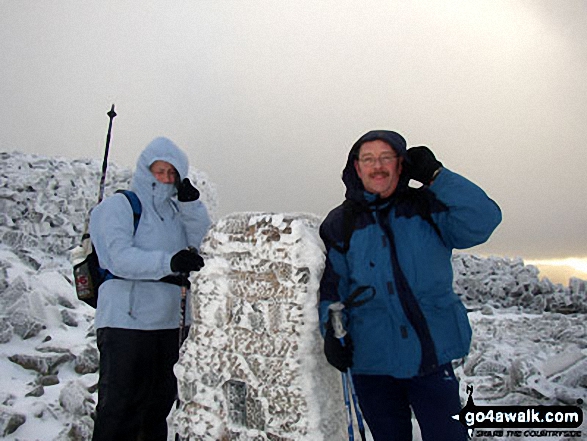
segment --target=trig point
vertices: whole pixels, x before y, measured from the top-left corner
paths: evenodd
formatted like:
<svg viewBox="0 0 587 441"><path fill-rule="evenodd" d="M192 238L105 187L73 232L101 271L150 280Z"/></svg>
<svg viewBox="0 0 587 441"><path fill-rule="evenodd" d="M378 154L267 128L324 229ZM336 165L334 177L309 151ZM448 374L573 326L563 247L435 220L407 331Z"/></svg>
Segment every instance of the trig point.
<svg viewBox="0 0 587 441"><path fill-rule="evenodd" d="M211 230L203 243L201 251L206 259L206 266L194 277L191 292L193 323L175 370L179 383L180 407L174 411L172 428L185 440L231 440L312 441L344 439L346 432L346 419L339 372L326 363L322 349L322 339L319 334L317 305L319 281L324 267L323 249L317 230L320 219L312 215L296 214L239 213L222 218Z"/></svg>

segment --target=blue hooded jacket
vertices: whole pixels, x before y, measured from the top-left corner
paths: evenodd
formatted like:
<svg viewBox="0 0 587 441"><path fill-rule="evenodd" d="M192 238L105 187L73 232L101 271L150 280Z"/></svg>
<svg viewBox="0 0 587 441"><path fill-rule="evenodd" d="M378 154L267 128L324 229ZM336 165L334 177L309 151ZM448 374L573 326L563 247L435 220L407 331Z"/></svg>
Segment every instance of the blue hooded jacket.
<svg viewBox="0 0 587 441"><path fill-rule="evenodd" d="M390 197L383 199L366 191L354 167L360 147L364 142L380 139L389 144L403 160L407 161L405 139L395 132L379 130L364 134L352 147L342 176L346 189L346 201L328 214L320 228L320 235L326 246L326 264L320 287L320 319L323 332L329 317L328 308L331 303L348 300L355 292L363 292L356 300L359 304L345 309L346 328L354 342L353 372L357 374L388 375L398 378L408 378L431 372L439 366L468 354L472 334L465 307L453 290L452 249L468 248L485 242L501 221L501 209L477 185L444 167L430 186L417 189L408 187L409 178L402 173L397 188Z"/></svg>
<svg viewBox="0 0 587 441"><path fill-rule="evenodd" d="M144 150L139 157L130 187L139 197L143 211L135 234L132 208L124 194L115 194L105 199L92 210L90 221L90 234L102 268L106 269L119 278L108 280L101 285L95 319L95 329L106 327L145 330L171 329L178 328L180 319L181 287L158 280L173 273L170 267L171 256L190 245L198 249L211 223L205 206L201 201L177 202L175 185L160 183L149 169L156 160L166 161L174 166L182 180L187 176L189 168L187 156L168 138L155 138ZM186 323L190 322L189 305Z"/></svg>

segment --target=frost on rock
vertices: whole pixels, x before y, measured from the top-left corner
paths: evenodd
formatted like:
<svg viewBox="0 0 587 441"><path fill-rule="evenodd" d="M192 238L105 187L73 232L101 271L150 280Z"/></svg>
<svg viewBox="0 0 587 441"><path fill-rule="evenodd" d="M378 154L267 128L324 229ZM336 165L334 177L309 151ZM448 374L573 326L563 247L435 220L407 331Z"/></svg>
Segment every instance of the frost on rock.
<svg viewBox="0 0 587 441"><path fill-rule="evenodd" d="M20 426L26 422L26 416L13 410L13 409L7 406L0 405L0 435L3 437L12 433L16 431Z"/></svg>
<svg viewBox="0 0 587 441"><path fill-rule="evenodd" d="M21 250L32 259L41 254L41 251L57 254L64 254L77 245L84 228L88 212L98 201L98 192L102 168L102 159L82 159L70 160L17 153L0 152L0 228L0 242L16 250ZM214 218L217 209L216 190L204 172L190 168L189 176L201 193L201 198ZM129 189L132 170L110 162L107 171L105 196L111 195L118 189Z"/></svg>
<svg viewBox="0 0 587 441"><path fill-rule="evenodd" d="M467 383L475 386L475 400L479 401L512 405L568 404L563 397L572 396L574 405L579 399L587 403L587 392L582 384L586 380L587 364L587 348L585 343L587 332L584 322L584 316L576 315L549 314L547 323L541 315L507 313L488 317L478 312L470 314L474 335L470 354L457 371L461 379L461 387L465 388Z"/></svg>
<svg viewBox="0 0 587 441"><path fill-rule="evenodd" d="M525 265L521 258L512 259L493 256L486 258L464 253L455 253L452 258L454 277L454 289L469 309L479 309L485 306L501 309L512 307L516 307L527 312L540 313L544 311L568 314L573 313L587 313L587 303L586 282L572 277L567 288L553 283L547 278L540 279L538 269L532 265Z"/></svg>
<svg viewBox="0 0 587 441"><path fill-rule="evenodd" d="M90 393L88 392L86 386L81 381L77 380L78 381L69 381L63 387L59 396L59 402L62 408L70 414L80 417L92 413L95 403Z"/></svg>
<svg viewBox="0 0 587 441"><path fill-rule="evenodd" d="M188 339L184 344L176 372L179 382L181 406L174 414L174 424L182 438L193 440L322 440L345 439L345 416L338 372L327 364L322 352L322 341L318 329L317 300L319 281L324 263L317 233L318 218L310 215L297 215L242 213L223 218L213 228L202 246L202 252L210 258L192 282L192 309L194 320Z"/></svg>

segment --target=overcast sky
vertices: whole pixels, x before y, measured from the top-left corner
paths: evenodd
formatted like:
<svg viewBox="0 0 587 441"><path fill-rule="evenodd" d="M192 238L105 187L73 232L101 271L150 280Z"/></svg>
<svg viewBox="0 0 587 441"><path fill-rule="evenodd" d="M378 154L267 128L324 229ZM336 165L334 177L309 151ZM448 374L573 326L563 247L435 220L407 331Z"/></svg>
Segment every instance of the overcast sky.
<svg viewBox="0 0 587 441"><path fill-rule="evenodd" d="M350 145L366 131L377 128L399 131L411 145L428 145L446 166L479 184L502 206L504 221L488 243L474 250L479 253L536 258L587 256L587 117L587 1L583 0L316 0L81 1L77 0L0 0L0 150L79 158L102 158L111 103L116 105L110 160L133 167L140 151L154 136L168 136L187 152L192 165L206 172L218 188L221 215L237 211L313 212L323 216L342 201L344 191L340 176Z"/></svg>

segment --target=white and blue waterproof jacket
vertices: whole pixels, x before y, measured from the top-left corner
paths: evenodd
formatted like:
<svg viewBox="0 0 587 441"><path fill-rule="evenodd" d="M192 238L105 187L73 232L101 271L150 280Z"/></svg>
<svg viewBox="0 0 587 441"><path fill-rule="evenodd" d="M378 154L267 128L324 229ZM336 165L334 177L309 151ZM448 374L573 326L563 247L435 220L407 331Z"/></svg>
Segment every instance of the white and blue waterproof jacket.
<svg viewBox="0 0 587 441"><path fill-rule="evenodd" d="M352 302L345 309L345 326L354 343L353 374L388 375L398 378L408 378L434 371L439 366L468 354L472 334L465 307L453 290L452 250L468 248L485 242L501 221L501 209L478 186L446 168L442 169L430 186L414 189L407 186L408 177L402 176L394 194L385 200L365 191L354 167L354 161L362 142L379 139L388 143L405 159L406 145L404 139L395 132L375 131L363 136L352 148L342 177L347 189L345 203L330 212L320 227L320 234L326 246L326 264L320 287L320 318L323 332L329 318L328 307L332 302Z"/></svg>
<svg viewBox="0 0 587 441"><path fill-rule="evenodd" d="M92 210L90 221L90 234L102 268L109 270L116 278L108 280L101 285L95 317L95 329L107 327L143 330L177 329L180 321L181 288L176 285L162 282L158 280L171 274L170 262L173 255L189 246L198 249L211 223L205 206L201 201L177 202L175 185L158 182L149 169L156 160L166 161L175 167L181 180L188 176L188 157L168 138L156 138L147 146L138 159L130 189L137 194L142 206L142 214L135 234L133 213L130 203L123 194L115 194L105 199ZM187 323L191 322L187 305Z"/></svg>

